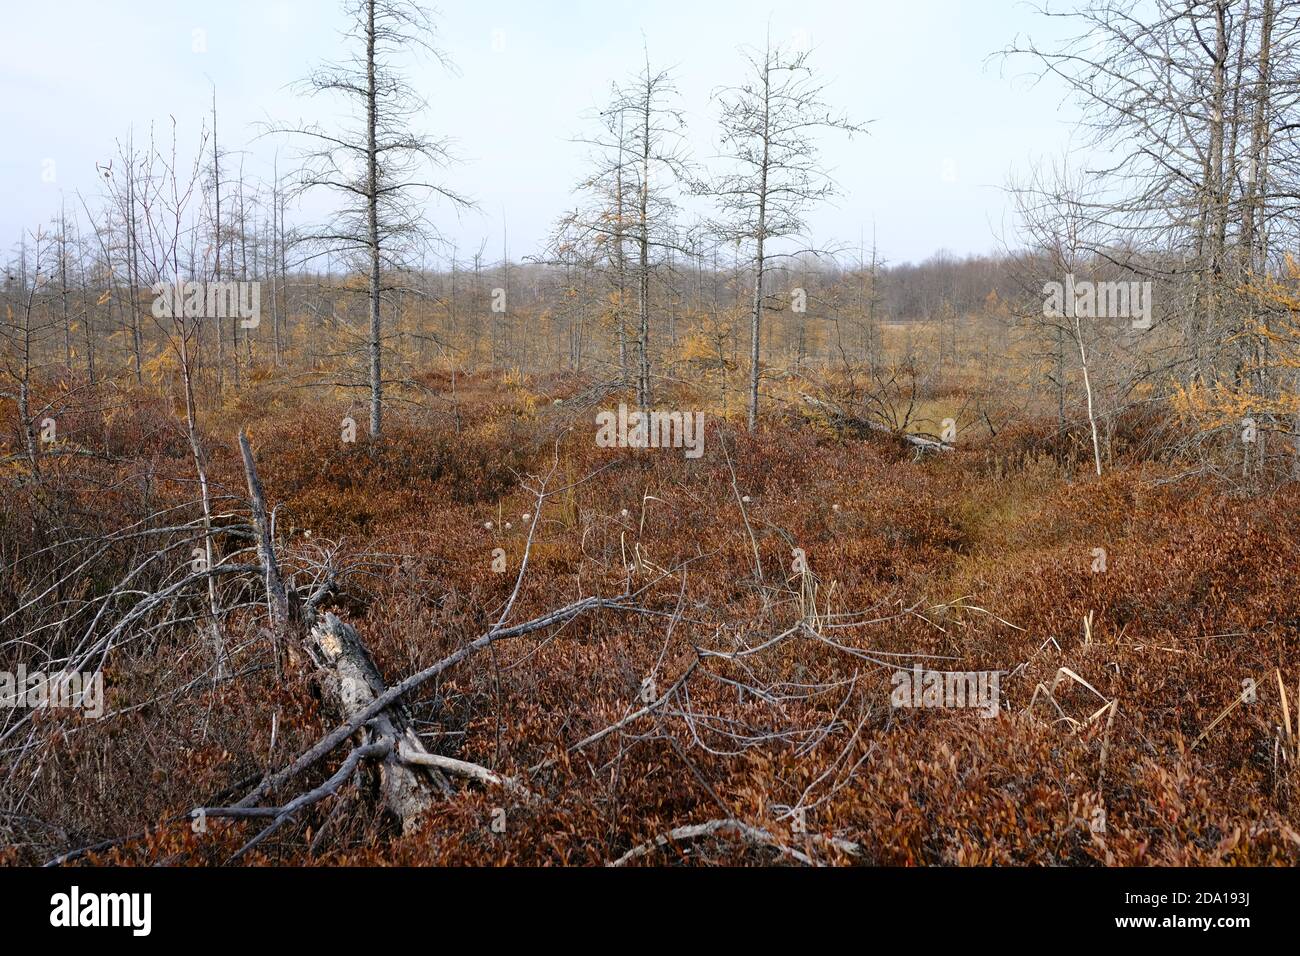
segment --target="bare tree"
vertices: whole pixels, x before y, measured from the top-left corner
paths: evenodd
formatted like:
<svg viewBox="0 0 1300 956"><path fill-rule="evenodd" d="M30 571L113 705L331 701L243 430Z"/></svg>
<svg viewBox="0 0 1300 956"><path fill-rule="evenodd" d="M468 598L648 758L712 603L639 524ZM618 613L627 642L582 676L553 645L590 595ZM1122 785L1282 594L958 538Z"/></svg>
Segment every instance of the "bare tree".
<svg viewBox="0 0 1300 956"><path fill-rule="evenodd" d="M33 410L33 381L42 364L42 346L53 331L53 322L39 297L50 284L55 247L41 229L31 234L32 250L30 257L26 238L21 242L17 264L10 264L4 288L7 300L0 328L0 342L4 347L0 356L6 376L16 389L14 393L6 391L0 394L16 402L23 448L33 479L40 481L41 473L36 414Z"/></svg>
<svg viewBox="0 0 1300 956"><path fill-rule="evenodd" d="M1093 259L1093 251L1105 247L1097 234L1101 226L1095 213L1099 200L1088 177L1071 169L1068 158L1046 170L1040 166L1026 182L1013 189L1022 236L1038 255L1029 259L1034 268L1047 266L1048 275L1062 279L1082 274ZM1099 477L1102 473L1102 459L1087 338L1082 320L1071 293L1058 310L1029 311L1028 319L1033 328L1044 326L1057 343L1055 381L1058 397L1058 420L1062 429L1065 421L1065 358L1062 346L1066 337L1070 338L1079 356L1095 470Z"/></svg>
<svg viewBox="0 0 1300 956"><path fill-rule="evenodd" d="M1168 376L1183 389L1209 395L1208 402L1225 401L1224 388L1240 393L1246 382L1265 399L1276 394L1280 382L1268 375L1268 329L1253 313L1253 299L1242 293L1258 274L1280 270L1278 251L1297 239L1300 156L1292 132L1300 126L1300 87L1296 86L1297 0L1153 0L1092 0L1067 13L1042 12L1070 25L1075 35L1060 45L1045 49L1028 39L1015 42L1006 53L1029 58L1041 74L1063 81L1078 98L1088 142L1111 157L1097 188L1110 198L1091 212L1103 224L1108 248L1091 250L1157 282L1169 327L1162 330L1176 349ZM1268 432L1291 433L1289 422L1260 427L1261 452ZM1185 435L1186 447L1207 443L1214 434Z"/></svg>
<svg viewBox="0 0 1300 956"><path fill-rule="evenodd" d="M436 231L423 211L429 198L441 197L457 208L469 208L470 200L433 179L430 171L446 167L451 161L448 141L423 135L412 128L412 120L426 105L396 62L402 49L421 51L449 65L435 45L431 14L412 0L347 0L345 7L350 29L344 34L357 50L349 60L322 66L304 82L309 93L342 96L354 123L336 135L313 125L284 130L311 141L296 189L299 193L322 186L338 194L342 203L331 221L303 238L321 247L315 254L340 254L368 277L369 326L366 347L370 401L369 433L373 439L381 435L384 398L382 297L384 268L397 269L407 265L411 254Z"/></svg>
<svg viewBox="0 0 1300 956"><path fill-rule="evenodd" d="M713 95L720 108L720 149L732 168L709 183L704 190L715 198L722 215L717 238L751 248L752 288L748 428L754 431L758 417L762 312L766 306L764 280L770 261L784 253L774 251L772 242L802 236L806 231L805 215L817 203L836 195L837 186L819 162L815 136L822 130L840 130L852 134L865 131L865 127L829 110L822 97L826 85L817 82L807 53L786 49L773 43L769 34L764 48L743 50L749 73L743 84L721 89Z"/></svg>
<svg viewBox="0 0 1300 956"><path fill-rule="evenodd" d="M632 235L637 253L637 404L644 413L651 405L650 310L652 257L659 253L670 252L677 242L674 232L675 207L670 192L672 182L689 174L682 138L684 124L681 114L670 105L676 95L670 71L652 69L647 49L643 68L630 84L616 89L615 100L609 109L619 114L622 128L625 114L630 120L631 145L635 161L632 171L635 194L635 217Z"/></svg>

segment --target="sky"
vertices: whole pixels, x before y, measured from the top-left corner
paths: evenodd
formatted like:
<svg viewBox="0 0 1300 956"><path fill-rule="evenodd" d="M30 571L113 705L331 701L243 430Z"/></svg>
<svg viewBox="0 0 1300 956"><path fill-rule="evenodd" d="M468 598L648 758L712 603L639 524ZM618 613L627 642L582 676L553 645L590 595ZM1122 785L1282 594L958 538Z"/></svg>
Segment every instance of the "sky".
<svg viewBox="0 0 1300 956"><path fill-rule="evenodd" d="M653 64L673 69L694 158L708 166L716 153L717 110L710 94L743 78L742 46L761 44L765 35L809 48L829 105L870 126L867 136L828 135L818 142L842 194L808 218L817 245L875 243L886 262L920 261L942 248L958 255L992 252L1015 236L1004 188L1015 171L1068 148L1077 111L1058 84L1034 81L1030 64L996 56L1018 36L1050 43L1059 27L1029 5L1011 0L664 0L473 0L445 0L435 5L441 47L456 69L412 59L408 74L428 104L416 125L429 134L451 137L459 162L440 176L447 185L477 201L465 214L434 205L430 216L462 256L487 242L487 260L501 258L504 232L511 260L539 253L557 217L576 203L573 188L583 171L586 148L574 140L592 130L590 115L606 101L611 82L631 76L647 48ZM100 189L94 164L110 160L132 129L138 146L152 127L168 139L173 117L181 144L196 143L216 89L221 145L250 177L269 179L277 150L282 170L294 152L291 143L259 134L259 122L331 121L331 108L293 88L315 65L347 56L341 0L41 0L2 0L0 46L0 244L15 247L21 235ZM323 194L289 215L302 223L323 217L329 201Z"/></svg>

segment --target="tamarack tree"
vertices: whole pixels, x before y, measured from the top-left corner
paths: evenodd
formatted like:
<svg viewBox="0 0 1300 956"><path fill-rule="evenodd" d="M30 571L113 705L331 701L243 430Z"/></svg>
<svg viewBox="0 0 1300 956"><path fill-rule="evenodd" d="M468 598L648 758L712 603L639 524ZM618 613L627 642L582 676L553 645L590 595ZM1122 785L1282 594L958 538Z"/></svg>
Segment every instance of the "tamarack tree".
<svg viewBox="0 0 1300 956"><path fill-rule="evenodd" d="M756 429L759 406L762 313L769 303L763 284L771 261L793 253L778 250L773 244L807 234L807 215L815 205L836 195L837 185L819 161L815 138L821 131L836 130L851 134L863 132L866 127L830 110L823 100L825 85L818 82L806 51L795 51L773 43L769 35L765 48L743 50L748 76L743 83L715 92L720 114L720 150L731 168L701 186L701 191L713 197L721 214L714 228L719 243L734 243L747 251L752 271L752 293L750 309L750 373L747 417L750 431Z"/></svg>
<svg viewBox="0 0 1300 956"><path fill-rule="evenodd" d="M673 193L677 183L690 180L692 168L684 147L684 118L675 105L677 94L670 71L653 68L647 51L642 69L626 82L613 86L609 103L600 113L598 133L582 140L592 149L591 169L578 186L588 205L562 218L556 230L556 246L561 260L579 248L601 249L612 270L613 314L621 380L629 379L626 314L629 279L628 244L632 246L636 307L636 401L641 410L649 409L652 395L651 321L652 275L681 243L676 228L677 207Z"/></svg>
<svg viewBox="0 0 1300 956"><path fill-rule="evenodd" d="M357 48L351 59L321 67L304 81L309 94L341 96L351 114L353 122L337 134L313 125L279 130L300 136L313 145L306 149L294 194L324 187L338 196L341 203L331 220L299 240L317 247L316 255L337 255L367 277L368 332L365 344L370 408L369 434L378 439L382 430L384 398L383 358L384 332L382 309L385 271L406 268L425 241L438 233L425 213L426 203L438 196L457 208L469 208L471 200L434 179L433 172L452 163L448 140L419 133L412 123L427 106L397 63L400 50L413 50L430 55L445 66L450 65L437 48L430 12L411 0L352 0L345 6L350 26L345 36Z"/></svg>

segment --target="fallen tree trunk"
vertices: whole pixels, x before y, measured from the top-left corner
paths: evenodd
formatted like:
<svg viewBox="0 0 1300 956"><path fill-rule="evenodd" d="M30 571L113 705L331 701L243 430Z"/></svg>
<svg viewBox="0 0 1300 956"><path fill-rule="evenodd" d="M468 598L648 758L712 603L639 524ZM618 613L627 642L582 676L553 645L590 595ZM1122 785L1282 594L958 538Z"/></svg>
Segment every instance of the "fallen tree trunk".
<svg viewBox="0 0 1300 956"><path fill-rule="evenodd" d="M830 424L838 429L850 431L860 435L871 433L884 433L898 438L917 449L921 453L952 452L955 446L929 435L896 431L883 424L852 415L833 403L801 392L801 399L809 406L823 413Z"/></svg>
<svg viewBox="0 0 1300 956"><path fill-rule="evenodd" d="M446 794L451 792L450 786L434 764L419 762L428 753L411 725L404 706L399 701L374 716L365 727L370 741L387 741L393 745L379 765L379 789L384 805L402 825L404 831L411 829L431 804L435 786ZM355 629L328 612L309 630L308 649L322 676L321 682L332 701L332 717L347 722L369 706L388 689L382 675Z"/></svg>
<svg viewBox="0 0 1300 956"><path fill-rule="evenodd" d="M384 678L356 629L329 613L317 617L314 601L301 602L282 578L274 550L263 492L247 437L241 431L239 439L272 620L277 642L296 638L317 669L323 696L332 720L348 724L388 691ZM427 753L400 701L395 701L369 718L363 729L363 746L382 745L367 751L379 758L379 793L384 806L407 832L415 826L432 802L435 789L450 794L450 785L434 763L420 761Z"/></svg>

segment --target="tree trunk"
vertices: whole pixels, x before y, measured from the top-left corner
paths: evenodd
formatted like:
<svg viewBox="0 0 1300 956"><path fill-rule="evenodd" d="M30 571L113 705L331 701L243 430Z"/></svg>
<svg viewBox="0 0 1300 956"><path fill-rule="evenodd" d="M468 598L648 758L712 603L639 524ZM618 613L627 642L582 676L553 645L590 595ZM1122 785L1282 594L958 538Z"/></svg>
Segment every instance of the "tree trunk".
<svg viewBox="0 0 1300 956"><path fill-rule="evenodd" d="M642 114L642 164L639 200L639 238L638 307L639 328L638 333L638 367L637 400L643 415L648 413L651 399L650 389L649 328L649 261L648 206L650 139L650 89L647 85Z"/></svg>
<svg viewBox="0 0 1300 956"><path fill-rule="evenodd" d="M770 49L764 71L763 151L758 196L757 225L754 284L751 317L751 363L747 428L752 433L757 429L760 371L761 316L763 301L762 289L765 267L765 255L766 213L768 194L768 176L770 161Z"/></svg>
<svg viewBox="0 0 1300 956"><path fill-rule="evenodd" d="M248 438L241 431L239 439L271 617L277 640L296 632L309 659L316 665L330 718L339 723L348 722L387 690L384 679L356 629L327 612L318 618L311 603L299 602L295 591L285 586L276 558L263 491ZM365 743L391 743L379 767L379 791L383 804L407 833L414 828L433 801L435 789L448 794L452 789L440 770L418 762L429 755L413 728L404 707L399 703L377 714L364 728Z"/></svg>
<svg viewBox="0 0 1300 956"><path fill-rule="evenodd" d="M380 437L382 425L381 332L380 297L380 244L378 218L377 100L375 58L375 0L368 0L366 30L368 187L367 192L369 250L370 254L369 295L370 320L368 349L371 400L369 430L371 439Z"/></svg>

